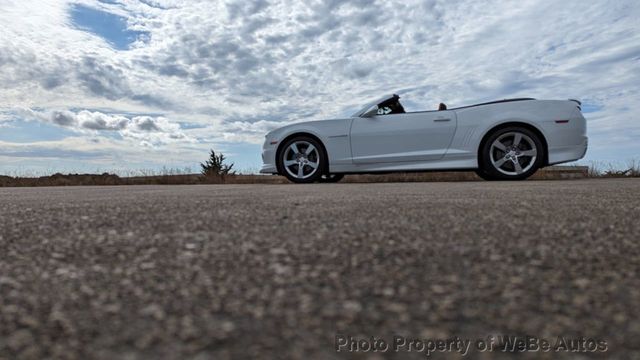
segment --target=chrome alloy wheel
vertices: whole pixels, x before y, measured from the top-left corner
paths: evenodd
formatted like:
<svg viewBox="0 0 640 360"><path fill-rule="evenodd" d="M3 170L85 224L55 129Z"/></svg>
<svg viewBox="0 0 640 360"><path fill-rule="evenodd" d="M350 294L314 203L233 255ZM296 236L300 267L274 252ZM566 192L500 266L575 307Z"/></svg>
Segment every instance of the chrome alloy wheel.
<svg viewBox="0 0 640 360"><path fill-rule="evenodd" d="M317 148L309 142L302 140L293 142L284 152L282 164L289 175L298 179L306 179L317 173L320 163L320 157Z"/></svg>
<svg viewBox="0 0 640 360"><path fill-rule="evenodd" d="M516 131L501 134L492 144L490 150L490 160L495 169L506 175L519 175L529 170L535 164L537 155L537 149L534 141L529 136Z"/></svg>

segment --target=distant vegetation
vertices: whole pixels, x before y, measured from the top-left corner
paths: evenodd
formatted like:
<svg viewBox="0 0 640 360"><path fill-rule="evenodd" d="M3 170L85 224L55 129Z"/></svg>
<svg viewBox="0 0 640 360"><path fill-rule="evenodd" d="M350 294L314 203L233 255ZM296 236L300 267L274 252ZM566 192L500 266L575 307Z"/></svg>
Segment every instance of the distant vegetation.
<svg viewBox="0 0 640 360"><path fill-rule="evenodd" d="M208 160L201 164L201 174L194 174L188 169L172 169L164 168L160 171L149 170L133 172L128 176L120 176L108 173L98 174L64 174L58 173L48 176L0 176L0 187L68 186L97 185L162 185L195 184L286 184L290 183L283 177L251 174L237 174L233 169L234 163L227 164L225 156L211 151ZM543 169L534 174L532 180L546 180L592 178L623 178L640 177L640 160L631 160L621 169L607 163L593 162L588 166L555 166ZM458 181L474 181L481 180L472 172L417 172L374 175L347 175L342 182L347 183L419 182Z"/></svg>

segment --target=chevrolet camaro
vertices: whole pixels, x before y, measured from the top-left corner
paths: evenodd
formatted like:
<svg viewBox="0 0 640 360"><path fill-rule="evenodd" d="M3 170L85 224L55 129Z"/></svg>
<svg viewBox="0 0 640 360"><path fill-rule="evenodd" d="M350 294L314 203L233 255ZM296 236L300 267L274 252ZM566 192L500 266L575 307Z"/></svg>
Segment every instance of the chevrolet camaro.
<svg viewBox="0 0 640 360"><path fill-rule="evenodd" d="M449 109L442 103L437 110L406 112L397 95L391 95L372 102L348 118L294 123L267 133L262 154L263 164L261 173L284 175L293 183L338 182L345 174L402 172L440 170L473 170L482 178L488 180L524 180L543 167L582 159L587 151L586 121L581 112L581 103L576 100L538 100L530 98L509 99Z"/></svg>

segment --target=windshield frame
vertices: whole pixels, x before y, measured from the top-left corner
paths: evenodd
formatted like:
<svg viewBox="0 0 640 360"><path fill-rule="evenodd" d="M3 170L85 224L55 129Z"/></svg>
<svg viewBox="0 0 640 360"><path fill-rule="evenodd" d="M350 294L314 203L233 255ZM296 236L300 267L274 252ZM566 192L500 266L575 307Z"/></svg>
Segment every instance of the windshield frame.
<svg viewBox="0 0 640 360"><path fill-rule="evenodd" d="M395 94L391 94L368 103L360 110L352 115L351 117L361 117L375 106L377 107L378 105L395 97L396 96Z"/></svg>

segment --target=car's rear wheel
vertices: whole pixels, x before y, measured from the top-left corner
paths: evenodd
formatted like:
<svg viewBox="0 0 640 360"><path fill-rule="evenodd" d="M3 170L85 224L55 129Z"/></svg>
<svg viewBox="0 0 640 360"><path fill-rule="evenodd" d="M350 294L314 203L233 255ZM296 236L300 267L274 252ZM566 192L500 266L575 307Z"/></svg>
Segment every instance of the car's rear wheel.
<svg viewBox="0 0 640 360"><path fill-rule="evenodd" d="M482 147L479 160L480 168L475 172L482 178L488 180L522 180L531 176L542 166L544 157L544 148L542 142L537 134L530 130L522 127L507 127L496 131L492 133Z"/></svg>
<svg viewBox="0 0 640 360"><path fill-rule="evenodd" d="M334 174L325 174L320 177L319 182L324 183L336 183L340 181L344 178L344 174L332 173Z"/></svg>
<svg viewBox="0 0 640 360"><path fill-rule="evenodd" d="M327 163L322 146L318 141L309 137L301 136L290 139L286 142L279 153L278 165L279 173L285 176L289 180L295 183L312 183L319 180L327 167Z"/></svg>

